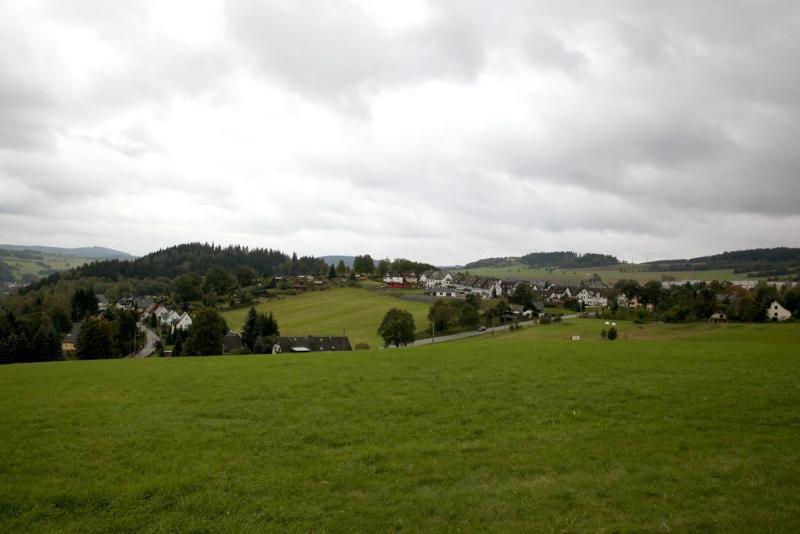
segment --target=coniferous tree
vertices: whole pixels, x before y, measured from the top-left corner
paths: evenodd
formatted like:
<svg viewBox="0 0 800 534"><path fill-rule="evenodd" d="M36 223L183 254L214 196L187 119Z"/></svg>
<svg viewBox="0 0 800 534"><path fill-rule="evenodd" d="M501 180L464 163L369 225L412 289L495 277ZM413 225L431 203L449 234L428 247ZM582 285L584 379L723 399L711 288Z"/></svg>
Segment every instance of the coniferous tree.
<svg viewBox="0 0 800 534"><path fill-rule="evenodd" d="M48 361L61 359L61 353L60 336L53 326L42 323L34 336L32 346L33 355L37 361Z"/></svg>
<svg viewBox="0 0 800 534"><path fill-rule="evenodd" d="M241 337L242 339L242 344L250 350L253 351L255 342L260 333L259 330L259 317L254 307L251 307L248 313L242 333Z"/></svg>
<svg viewBox="0 0 800 534"><path fill-rule="evenodd" d="M202 308L196 313L192 324L189 328L189 333L184 347L186 355L215 355L223 353L223 338L227 332L227 325L224 319L214 310L210 308Z"/></svg>
<svg viewBox="0 0 800 534"><path fill-rule="evenodd" d="M76 346L76 357L79 359L97 359L112 358L114 354L112 339L107 322L101 319L97 319L92 317L88 317L82 323Z"/></svg>

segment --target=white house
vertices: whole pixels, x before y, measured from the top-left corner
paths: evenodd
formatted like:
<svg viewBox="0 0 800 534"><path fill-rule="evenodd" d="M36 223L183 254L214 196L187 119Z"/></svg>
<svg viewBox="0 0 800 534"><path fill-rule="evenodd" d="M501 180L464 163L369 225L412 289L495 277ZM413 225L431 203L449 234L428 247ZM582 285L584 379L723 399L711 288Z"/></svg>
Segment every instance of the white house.
<svg viewBox="0 0 800 534"><path fill-rule="evenodd" d="M176 311L172 310L168 310L167 312L161 319L162 324L170 325L178 321L181 317Z"/></svg>
<svg viewBox="0 0 800 534"><path fill-rule="evenodd" d="M458 291L454 289L448 288L440 287L438 288L431 289L431 295L437 297L455 297L459 296Z"/></svg>
<svg viewBox="0 0 800 534"><path fill-rule="evenodd" d="M426 286L430 277L434 271L430 270L426 270L428 271L425 271L421 274L420 275L418 280L421 285Z"/></svg>
<svg viewBox="0 0 800 534"><path fill-rule="evenodd" d="M767 319L771 321L783 321L787 320L791 317L791 313L777 302L778 301L773 301L770 305L767 311Z"/></svg>
<svg viewBox="0 0 800 534"><path fill-rule="evenodd" d="M402 275L392 274L388 274L383 277L383 282L389 284L387 283L403 284L404 280Z"/></svg>
<svg viewBox="0 0 800 534"><path fill-rule="evenodd" d="M585 306L608 306L608 301L606 297L602 297L598 292L591 291L583 287L575 296L578 300L582 301Z"/></svg>
<svg viewBox="0 0 800 534"><path fill-rule="evenodd" d="M164 319L169 313L170 310L166 307L162 305L159 305L152 313L156 316L160 323L161 322L165 322Z"/></svg>
<svg viewBox="0 0 800 534"><path fill-rule="evenodd" d="M175 322L173 326L174 330L180 330L184 331L189 328L192 324L192 320L188 313L184 312L180 317L177 322Z"/></svg>
<svg viewBox="0 0 800 534"><path fill-rule="evenodd" d="M449 272L441 271L433 271L430 275L426 277L425 287L429 289L437 287L450 287L453 280L453 276Z"/></svg>

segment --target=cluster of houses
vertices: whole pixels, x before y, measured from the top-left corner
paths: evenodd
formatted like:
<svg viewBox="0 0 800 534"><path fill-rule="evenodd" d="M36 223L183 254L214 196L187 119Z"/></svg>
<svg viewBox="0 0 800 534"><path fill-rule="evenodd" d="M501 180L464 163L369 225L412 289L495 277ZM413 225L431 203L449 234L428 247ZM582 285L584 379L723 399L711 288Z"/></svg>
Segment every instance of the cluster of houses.
<svg viewBox="0 0 800 534"><path fill-rule="evenodd" d="M143 321L148 319L152 316L155 316L159 325L169 327L173 333L178 330L185 331L192 325L192 320L187 311L180 313L162 304L151 303L140 316Z"/></svg>
<svg viewBox="0 0 800 534"><path fill-rule="evenodd" d="M528 285L537 298L549 305L558 305L569 299L579 300L586 306L608 306L608 298L601 293L606 287L593 288L568 286L548 285L545 281L535 280L502 280L495 278L471 275L467 273L433 270L424 272L418 276L414 273L388 274L382 280L391 288L423 287L432 297L464 297L468 295L476 295L487 299L513 295L520 285Z"/></svg>

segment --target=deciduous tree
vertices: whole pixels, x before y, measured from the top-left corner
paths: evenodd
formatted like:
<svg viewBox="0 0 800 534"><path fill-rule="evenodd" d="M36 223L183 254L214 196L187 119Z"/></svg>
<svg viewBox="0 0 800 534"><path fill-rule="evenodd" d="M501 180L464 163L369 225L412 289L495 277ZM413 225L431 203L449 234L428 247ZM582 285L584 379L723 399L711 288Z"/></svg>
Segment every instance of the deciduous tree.
<svg viewBox="0 0 800 534"><path fill-rule="evenodd" d="M415 326L414 319L411 313L405 310L393 308L386 312L381 324L378 329L378 333L384 341L384 347L393 344L398 347L402 345L406 345L415 341Z"/></svg>

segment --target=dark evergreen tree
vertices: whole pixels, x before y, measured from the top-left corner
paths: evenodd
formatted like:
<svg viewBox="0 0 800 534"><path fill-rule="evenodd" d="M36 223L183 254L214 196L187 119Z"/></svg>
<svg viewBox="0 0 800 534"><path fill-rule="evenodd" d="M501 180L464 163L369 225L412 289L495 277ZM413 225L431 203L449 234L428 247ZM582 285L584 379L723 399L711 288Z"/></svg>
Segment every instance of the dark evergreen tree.
<svg viewBox="0 0 800 534"><path fill-rule="evenodd" d="M60 338L59 334L53 326L42 323L34 336L32 346L32 351L37 361L49 361L62 359Z"/></svg>
<svg viewBox="0 0 800 534"><path fill-rule="evenodd" d="M241 336L243 345L253 352L255 342L260 333L259 330L259 317L254 307L250 307Z"/></svg>
<svg viewBox="0 0 800 534"><path fill-rule="evenodd" d="M76 346L76 357L79 359L97 359L112 358L114 354L112 338L109 325L106 321L88 316L82 323Z"/></svg>
<svg viewBox="0 0 800 534"><path fill-rule="evenodd" d="M187 355L215 355L223 353L223 338L227 332L227 325L222 317L214 310L210 308L204 307L196 313L189 331L184 348Z"/></svg>
<svg viewBox="0 0 800 534"><path fill-rule="evenodd" d="M92 288L85 289L83 288L79 288L75 290L71 299L72 317L73 321L82 321L86 316L95 315L98 313L98 301Z"/></svg>

